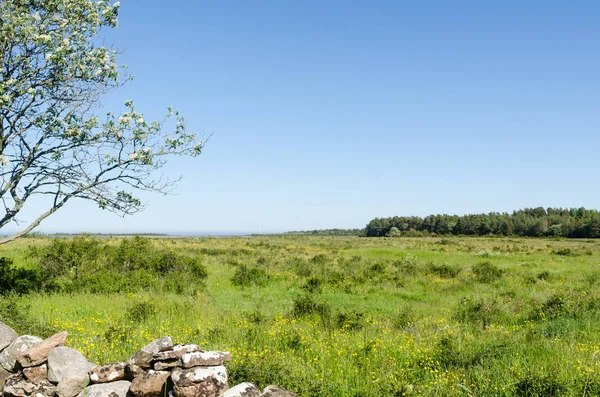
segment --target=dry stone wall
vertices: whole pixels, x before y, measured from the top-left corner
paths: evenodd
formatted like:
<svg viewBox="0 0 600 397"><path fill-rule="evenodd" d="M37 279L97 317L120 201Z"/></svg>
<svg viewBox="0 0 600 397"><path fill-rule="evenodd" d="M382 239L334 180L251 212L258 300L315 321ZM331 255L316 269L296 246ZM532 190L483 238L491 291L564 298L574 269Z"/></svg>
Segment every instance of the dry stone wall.
<svg viewBox="0 0 600 397"><path fill-rule="evenodd" d="M254 384L246 382L229 388L227 370L224 364L231 359L229 352L205 351L195 344L174 344L170 337L163 337L155 340L143 347L127 361L99 365L89 362L80 352L65 345L68 336L68 332L61 332L44 340L35 336L27 335L20 336L11 328L0 321L0 392L3 397L160 397L168 396L177 397L298 397L294 394L275 385L266 387L262 392Z"/></svg>

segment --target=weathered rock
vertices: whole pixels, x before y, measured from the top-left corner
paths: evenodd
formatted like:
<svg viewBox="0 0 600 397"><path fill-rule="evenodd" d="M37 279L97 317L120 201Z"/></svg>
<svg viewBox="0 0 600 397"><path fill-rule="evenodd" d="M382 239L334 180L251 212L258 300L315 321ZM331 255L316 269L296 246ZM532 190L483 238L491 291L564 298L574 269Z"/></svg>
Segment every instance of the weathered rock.
<svg viewBox="0 0 600 397"><path fill-rule="evenodd" d="M182 362L180 363L183 368L189 368L199 366L216 366L221 365L225 362L230 360L230 352L210 351L199 351L183 354L180 360Z"/></svg>
<svg viewBox="0 0 600 397"><path fill-rule="evenodd" d="M17 357L17 360L23 368L37 366L46 362L50 351L55 347L64 345L69 332L63 331L46 339L40 343L28 348Z"/></svg>
<svg viewBox="0 0 600 397"><path fill-rule="evenodd" d="M166 395L167 381L171 373L167 371L159 371L149 370L134 378L129 389L133 395L137 397L160 397Z"/></svg>
<svg viewBox="0 0 600 397"><path fill-rule="evenodd" d="M103 365L99 365L92 368L89 372L90 379L92 383L103 383L115 381L120 380L129 380L133 377L131 373L127 370L127 362L116 363Z"/></svg>
<svg viewBox="0 0 600 397"><path fill-rule="evenodd" d="M11 374L12 373L8 371L1 366L0 367L0 393L2 389L6 380Z"/></svg>
<svg viewBox="0 0 600 397"><path fill-rule="evenodd" d="M168 337L163 337L153 341L141 349L137 353L133 355L129 361L132 365L136 365L143 368L150 368L154 355L163 349L168 348L173 346L172 338Z"/></svg>
<svg viewBox="0 0 600 397"><path fill-rule="evenodd" d="M23 369L23 373L25 377L29 380L33 382L36 382L47 378L47 365L45 364L41 364L43 365L32 367L28 367Z"/></svg>
<svg viewBox="0 0 600 397"><path fill-rule="evenodd" d="M127 372L131 374L134 377L141 375L144 371L145 369L142 367L130 362L128 362L127 365Z"/></svg>
<svg viewBox="0 0 600 397"><path fill-rule="evenodd" d="M60 346L51 350L48 356L48 380L54 383L58 383L57 391L58 397L73 397L80 393L89 382L89 378L88 371L95 366L87 361L87 359L78 351L68 347Z"/></svg>
<svg viewBox="0 0 600 397"><path fill-rule="evenodd" d="M175 360L173 361L160 361L153 364L153 369L159 371L164 370L168 370L172 368L177 367L179 364L179 360Z"/></svg>
<svg viewBox="0 0 600 397"><path fill-rule="evenodd" d="M17 358L20 354L31 347L36 345L42 342L42 339L34 336L24 335L17 338L8 346L0 353L0 364L7 370L11 372L15 372L16 368Z"/></svg>
<svg viewBox="0 0 600 397"><path fill-rule="evenodd" d="M182 356L187 353L195 352L200 350L198 346L194 344L180 344L174 346L162 349L154 355L154 360L159 361L164 361L177 360Z"/></svg>
<svg viewBox="0 0 600 397"><path fill-rule="evenodd" d="M248 382L244 382L233 387L228 390L219 397L259 397L261 394L261 392L256 385Z"/></svg>
<svg viewBox="0 0 600 397"><path fill-rule="evenodd" d="M33 382L25 378L21 372L8 377L4 386L4 392L3 396L10 397L23 397L27 396L44 397L54 397L57 388L47 380L44 380Z"/></svg>
<svg viewBox="0 0 600 397"><path fill-rule="evenodd" d="M217 396L223 393L228 389L227 380L227 373L224 366L214 366L212 367L199 367L187 369L176 368L171 375L173 383L173 387L176 397L212 397Z"/></svg>
<svg viewBox="0 0 600 397"><path fill-rule="evenodd" d="M128 393L131 383L127 381L122 380L113 382L93 385L86 387L82 392L77 395L77 397L125 397L129 395Z"/></svg>
<svg viewBox="0 0 600 397"><path fill-rule="evenodd" d="M271 386L266 387L260 397L298 397L297 395L280 387L275 385L271 385Z"/></svg>
<svg viewBox="0 0 600 397"><path fill-rule="evenodd" d="M12 328L5 324L1 322L0 323L0 351L4 350L7 347L16 339L17 339L18 335Z"/></svg>
<svg viewBox="0 0 600 397"><path fill-rule="evenodd" d="M73 397L79 394L89 383L89 377L86 376L85 378L76 376L71 377L67 378L62 381L58 383L56 393L58 397Z"/></svg>

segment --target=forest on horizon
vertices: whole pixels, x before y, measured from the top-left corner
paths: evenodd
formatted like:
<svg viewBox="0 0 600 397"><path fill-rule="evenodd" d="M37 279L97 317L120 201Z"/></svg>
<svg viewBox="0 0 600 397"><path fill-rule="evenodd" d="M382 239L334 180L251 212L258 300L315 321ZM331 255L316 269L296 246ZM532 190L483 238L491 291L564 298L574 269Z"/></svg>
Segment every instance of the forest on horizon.
<svg viewBox="0 0 600 397"><path fill-rule="evenodd" d="M491 235L506 236L539 237L594 238L600 238L600 211L592 209L581 208L549 208L538 207L516 210L511 213L494 212L478 214L454 215L440 214L423 217L415 216L398 216L372 219L364 229L330 229L294 232L286 233L297 235L320 235L324 236L343 235L352 235L370 237L424 236L433 235L487 236Z"/></svg>

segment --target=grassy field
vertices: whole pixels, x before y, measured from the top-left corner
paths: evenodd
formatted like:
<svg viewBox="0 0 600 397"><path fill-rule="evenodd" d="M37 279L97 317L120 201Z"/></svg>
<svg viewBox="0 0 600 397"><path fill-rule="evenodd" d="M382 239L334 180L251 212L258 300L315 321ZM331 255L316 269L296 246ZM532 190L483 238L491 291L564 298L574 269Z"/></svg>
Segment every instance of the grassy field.
<svg viewBox="0 0 600 397"><path fill-rule="evenodd" d="M252 380L260 385L279 384L304 396L595 396L600 395L600 241L503 238L385 238L375 239L351 237L243 237L225 238L152 239L154 247L201 259L209 274L204 283L192 293L167 293L156 290L106 294L78 293L32 294L0 298L1 319L22 331L46 335L62 329L70 332L68 344L82 351L91 361L102 362L123 361L148 341L163 335L171 335L176 342L196 343L207 349L230 350L230 384ZM36 267L36 259L28 255L29 247L49 244L46 239L25 239L0 247L0 256L13 258L17 266ZM104 243L119 244L115 238Z"/></svg>

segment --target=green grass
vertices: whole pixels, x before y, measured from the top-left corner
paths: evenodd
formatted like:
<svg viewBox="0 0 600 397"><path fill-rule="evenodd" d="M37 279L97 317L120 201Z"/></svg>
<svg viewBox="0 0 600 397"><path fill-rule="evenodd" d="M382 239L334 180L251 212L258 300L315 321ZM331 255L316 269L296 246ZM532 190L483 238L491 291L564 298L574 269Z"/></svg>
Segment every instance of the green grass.
<svg viewBox="0 0 600 397"><path fill-rule="evenodd" d="M93 362L123 361L153 338L169 334L177 342L196 343L207 349L231 350L230 384L253 380L261 386L279 384L304 396L399 396L403 395L444 396L600 396L600 242L596 240L561 240L505 238L417 238L287 237L152 239L154 247L201 259L209 274L202 289L192 295L145 291L104 295L82 292L0 297L0 316L21 331L46 335L59 330L70 331L68 344L82 351ZM36 267L36 259L28 255L28 247L49 244L46 239L24 239L0 247L0 255L12 258L18 266ZM232 282L237 272L239 280L255 280L246 287ZM105 243L118 245L118 238Z"/></svg>

